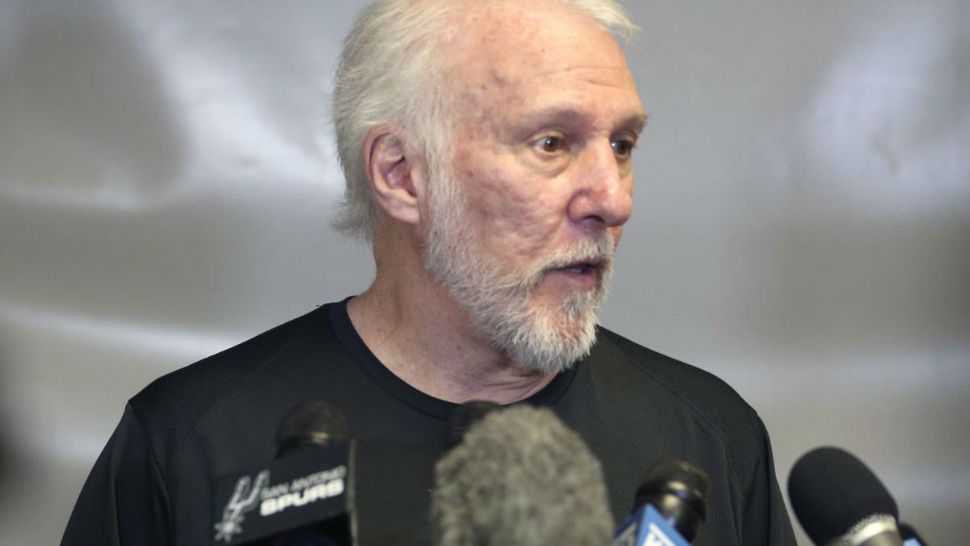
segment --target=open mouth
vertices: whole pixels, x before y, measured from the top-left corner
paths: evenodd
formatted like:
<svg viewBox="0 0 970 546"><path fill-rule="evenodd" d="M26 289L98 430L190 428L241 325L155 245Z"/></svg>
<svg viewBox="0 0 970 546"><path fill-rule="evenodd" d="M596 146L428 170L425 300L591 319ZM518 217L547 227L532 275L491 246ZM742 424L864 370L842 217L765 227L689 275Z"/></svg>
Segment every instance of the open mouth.
<svg viewBox="0 0 970 546"><path fill-rule="evenodd" d="M603 265L602 260L585 260L568 264L565 266L558 268L561 271L572 274L581 275L591 274L599 272Z"/></svg>

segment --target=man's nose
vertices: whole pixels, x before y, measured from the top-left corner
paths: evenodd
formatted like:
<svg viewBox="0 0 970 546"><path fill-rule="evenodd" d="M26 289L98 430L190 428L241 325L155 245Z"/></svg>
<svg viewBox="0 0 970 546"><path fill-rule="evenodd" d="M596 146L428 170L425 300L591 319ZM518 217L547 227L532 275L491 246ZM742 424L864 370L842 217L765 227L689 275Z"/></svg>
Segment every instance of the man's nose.
<svg viewBox="0 0 970 546"><path fill-rule="evenodd" d="M632 186L633 182L632 165L621 163L608 141L587 147L578 166L576 191L571 199L568 213L571 221L593 228L619 227L623 225L629 218L632 212Z"/></svg>

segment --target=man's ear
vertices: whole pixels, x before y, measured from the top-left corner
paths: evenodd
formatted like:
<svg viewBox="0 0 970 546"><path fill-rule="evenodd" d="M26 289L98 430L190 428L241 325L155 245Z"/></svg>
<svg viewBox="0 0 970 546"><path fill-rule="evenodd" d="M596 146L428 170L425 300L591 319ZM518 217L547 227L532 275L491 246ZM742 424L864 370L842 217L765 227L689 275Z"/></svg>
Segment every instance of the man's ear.
<svg viewBox="0 0 970 546"><path fill-rule="evenodd" d="M408 147L404 131L396 127L384 125L372 128L368 133L364 145L364 161L373 194L378 205L392 218L408 224L418 224L421 219L421 200L425 196L426 178L426 169L424 157L412 148Z"/></svg>

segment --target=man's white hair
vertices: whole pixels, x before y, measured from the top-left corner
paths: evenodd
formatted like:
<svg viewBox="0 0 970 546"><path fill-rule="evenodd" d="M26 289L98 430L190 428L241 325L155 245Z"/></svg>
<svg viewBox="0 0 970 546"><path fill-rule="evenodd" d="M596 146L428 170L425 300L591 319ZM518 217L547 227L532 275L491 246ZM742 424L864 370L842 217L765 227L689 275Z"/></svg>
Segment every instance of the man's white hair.
<svg viewBox="0 0 970 546"><path fill-rule="evenodd" d="M512 2L516 0L377 0L360 12L345 42L335 78L332 108L339 158L346 179L345 193L339 213L333 224L339 231L368 240L373 239L381 217L372 198L362 156L365 138L372 127L382 124L393 124L406 130L409 146L425 155L433 180L454 117L450 106L456 94L449 84L438 60L437 48L451 33L459 32L454 15L485 2ZM637 30L619 4L613 0L556 0L585 14L619 39L626 39Z"/></svg>

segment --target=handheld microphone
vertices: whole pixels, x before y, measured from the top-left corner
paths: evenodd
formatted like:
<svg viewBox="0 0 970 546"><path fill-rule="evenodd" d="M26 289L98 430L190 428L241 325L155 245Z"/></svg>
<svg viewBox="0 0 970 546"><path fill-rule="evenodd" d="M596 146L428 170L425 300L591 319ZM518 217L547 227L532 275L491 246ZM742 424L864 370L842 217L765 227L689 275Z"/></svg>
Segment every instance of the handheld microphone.
<svg viewBox="0 0 970 546"><path fill-rule="evenodd" d="M612 546L637 546L648 544L686 546L694 539L701 524L706 518L706 508L710 487L710 479L703 470L685 461L672 458L661 460L647 472L636 492L633 510L616 531Z"/></svg>
<svg viewBox="0 0 970 546"><path fill-rule="evenodd" d="M882 483L864 463L846 451L833 447L821 447L806 453L795 464L789 476L788 487L792 507L800 523L814 543L819 546L902 546L903 540L897 525L898 511L896 502Z"/></svg>
<svg viewBox="0 0 970 546"><path fill-rule="evenodd" d="M489 413L466 431L460 443L439 460L435 468L431 504L432 543L437 546L493 546L550 544L591 546L608 543L613 524L600 465L577 433L565 426L550 410L519 405Z"/></svg>
<svg viewBox="0 0 970 546"><path fill-rule="evenodd" d="M213 523L212 546L343 546L355 544L356 529L353 508L353 464L355 445L348 437L345 423L339 409L323 400L300 403L290 410L280 423L276 435L277 454L274 461L221 477L216 483L213 514L222 514L222 520Z"/></svg>

